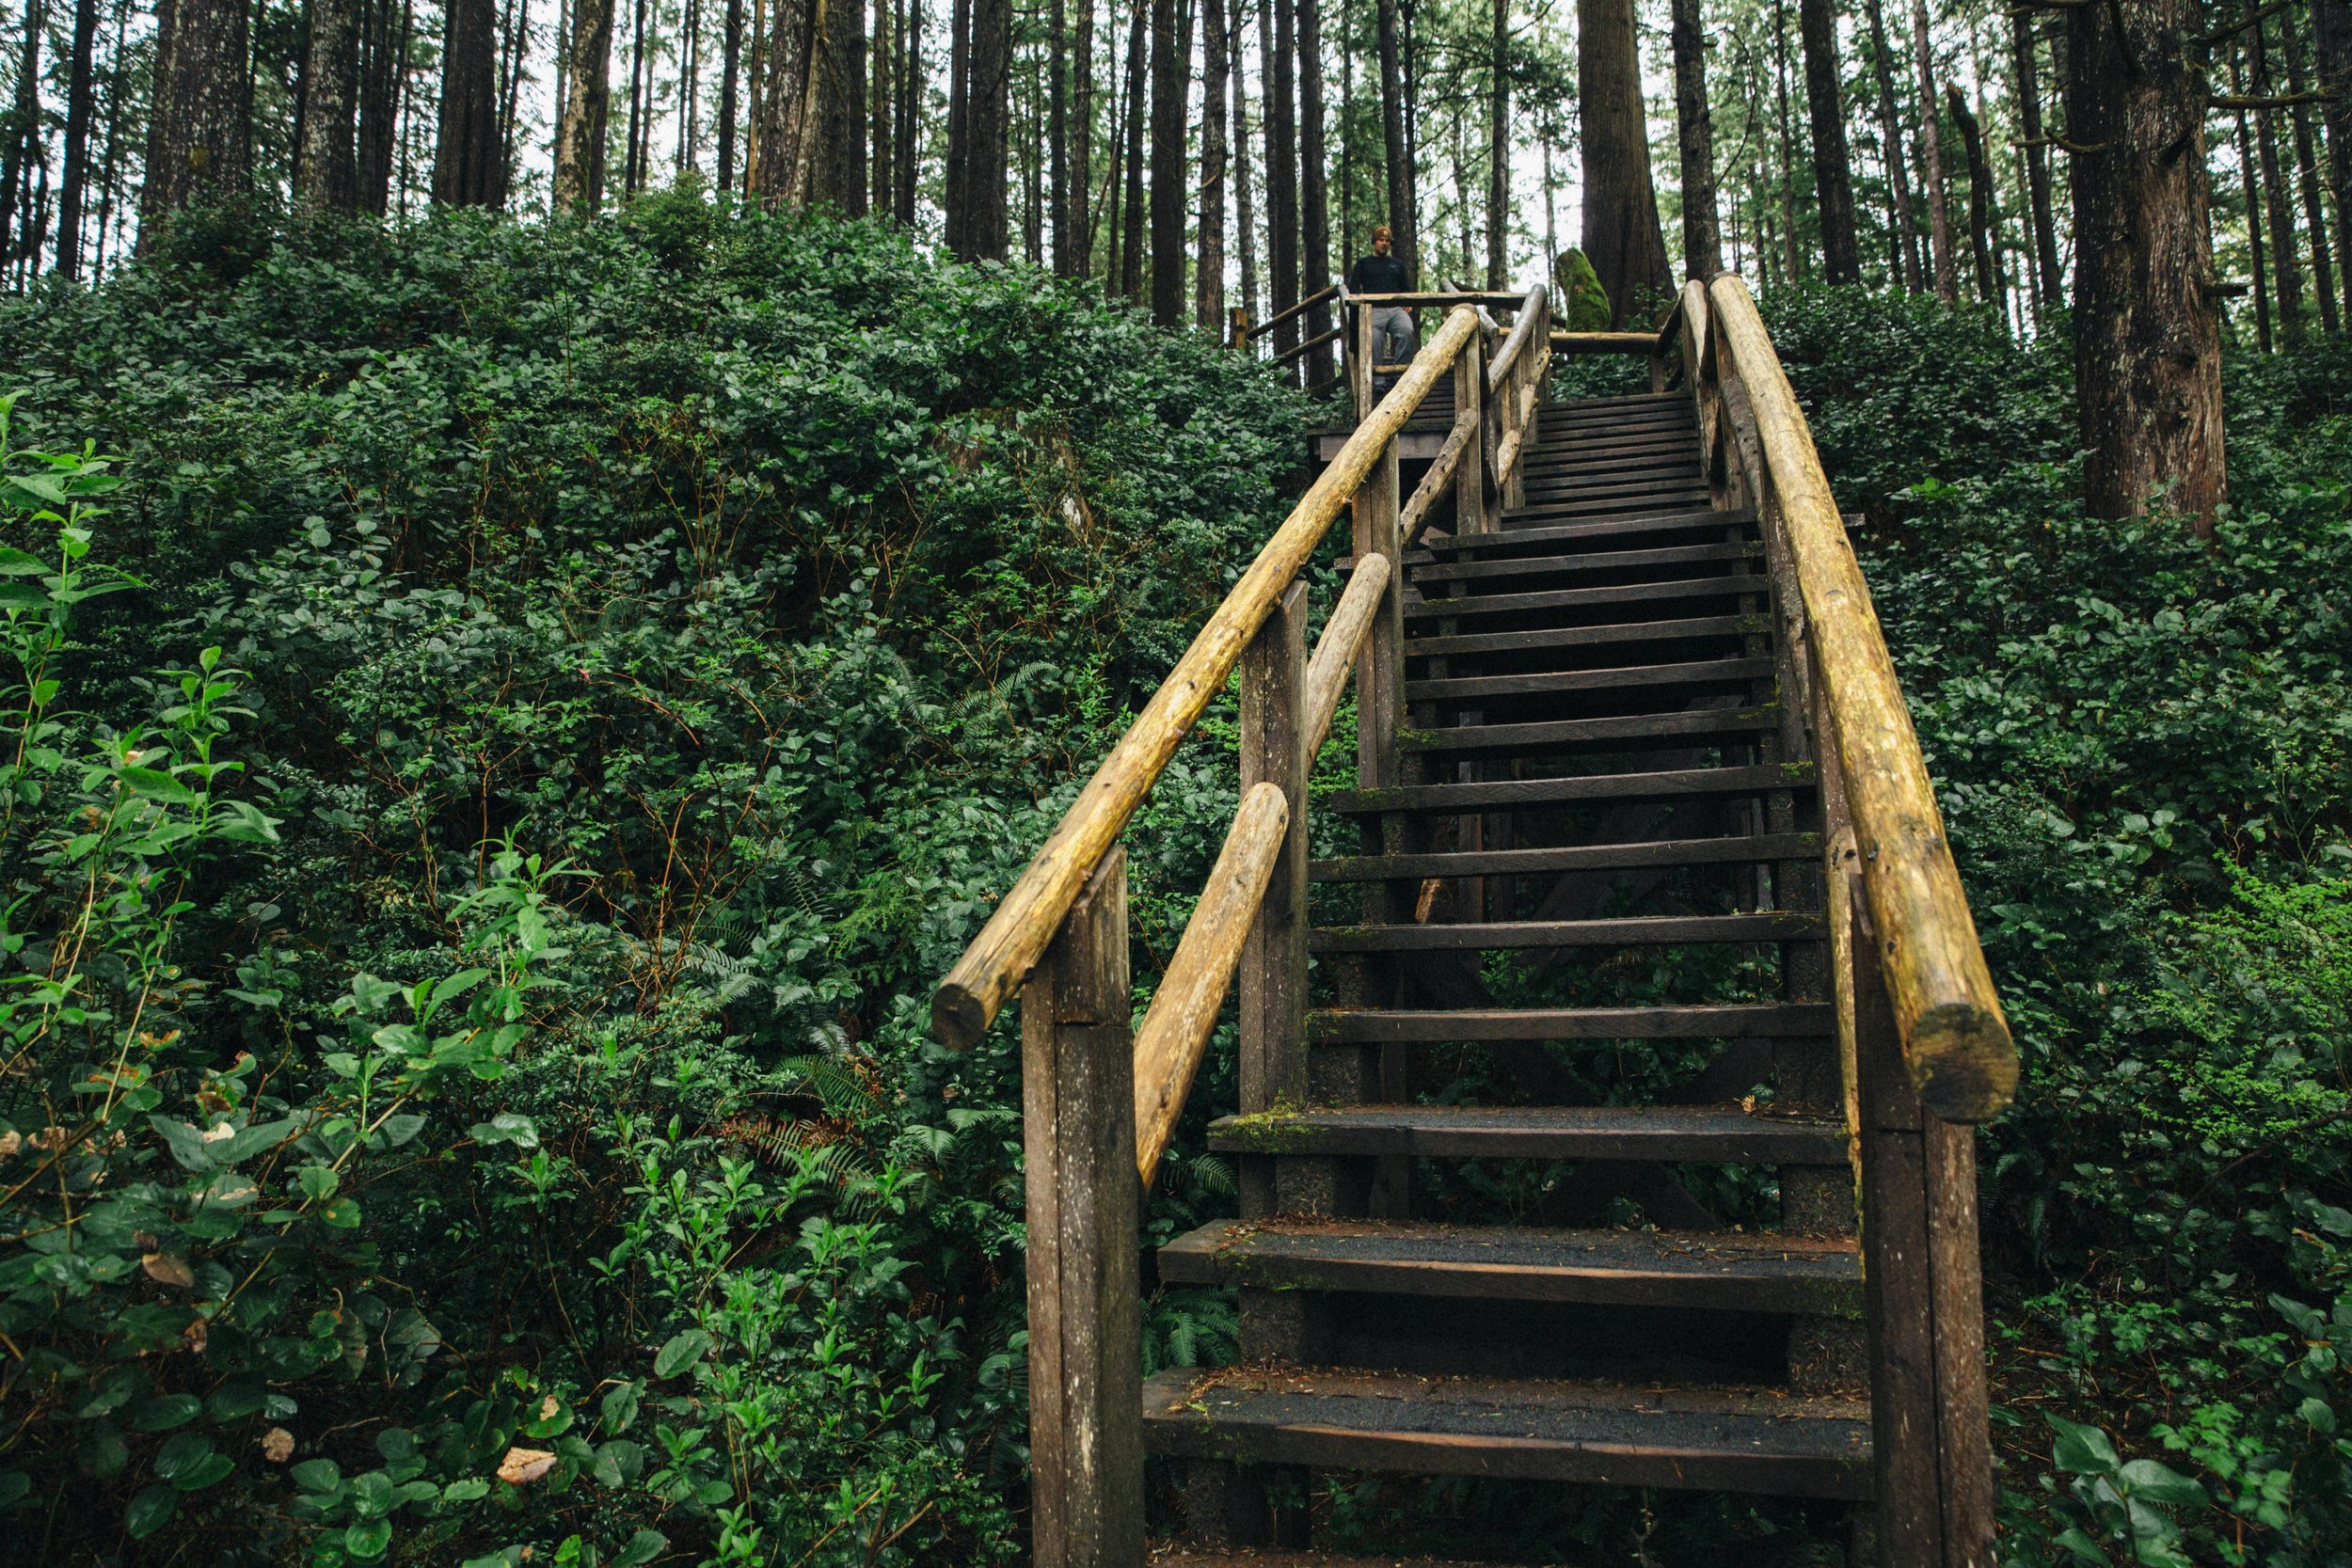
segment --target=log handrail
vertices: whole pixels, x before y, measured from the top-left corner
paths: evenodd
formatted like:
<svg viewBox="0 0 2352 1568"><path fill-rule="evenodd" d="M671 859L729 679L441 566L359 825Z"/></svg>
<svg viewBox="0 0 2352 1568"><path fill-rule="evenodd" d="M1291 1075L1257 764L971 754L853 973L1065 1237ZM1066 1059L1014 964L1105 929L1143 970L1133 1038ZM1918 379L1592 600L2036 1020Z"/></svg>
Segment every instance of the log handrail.
<svg viewBox="0 0 2352 1568"><path fill-rule="evenodd" d="M1338 341L1343 337L1343 329L1335 328L1307 339L1289 349L1280 352L1273 356L1273 363L1285 364L1324 344Z"/></svg>
<svg viewBox="0 0 2352 1568"><path fill-rule="evenodd" d="M1168 675L1099 768L983 928L933 992L932 1031L945 1044L961 1049L976 1043L1050 943L1097 863L1116 841L1193 725L1232 674L1245 648L1402 429L1476 329L1475 312L1458 306L1418 354L1408 369L1355 431L1204 625Z"/></svg>
<svg viewBox="0 0 2352 1568"><path fill-rule="evenodd" d="M1620 354L1647 356L1660 353L1663 342L1662 334L1656 332L1576 331L1556 328L1549 333L1551 346L1555 352L1569 354Z"/></svg>
<svg viewBox="0 0 2352 1568"><path fill-rule="evenodd" d="M1518 316L1508 334L1488 366L1486 387L1490 395L1501 388L1532 339L1540 317L1546 291L1540 284L1530 290L1520 301Z"/></svg>
<svg viewBox="0 0 2352 1568"><path fill-rule="evenodd" d="M1338 296L1341 291L1340 285L1332 283L1249 328L1247 335L1250 341L1264 335L1282 324L1328 302Z"/></svg>
<svg viewBox="0 0 2352 1568"><path fill-rule="evenodd" d="M1348 298L1352 304L1384 307L1397 306L1406 307L1470 305L1518 309L1529 295L1522 293L1447 289L1439 291L1422 291L1351 293Z"/></svg>
<svg viewBox="0 0 2352 1568"><path fill-rule="evenodd" d="M1321 750L1350 674L1394 569L1388 556L1375 554L1359 561L1315 646L1304 680L1301 732L1303 752L1311 759Z"/></svg>
<svg viewBox="0 0 2352 1568"><path fill-rule="evenodd" d="M1724 274L1707 289L1713 356L1700 356L1702 375L1722 393L1734 422L1753 431L1752 482L1786 539L1817 680L1809 698L1841 774L1878 968L1884 980L1909 1079L1926 1109L1948 1123L1990 1120L2013 1099L2018 1072L2016 1051L1981 950L1922 754L1874 609L1805 420L1750 293L1739 277Z"/></svg>
<svg viewBox="0 0 2352 1568"><path fill-rule="evenodd" d="M1458 413L1438 453L1400 514L1404 548L1412 546L1425 528L1429 514L1455 473L1479 428L1481 419L1476 409L1466 409Z"/></svg>

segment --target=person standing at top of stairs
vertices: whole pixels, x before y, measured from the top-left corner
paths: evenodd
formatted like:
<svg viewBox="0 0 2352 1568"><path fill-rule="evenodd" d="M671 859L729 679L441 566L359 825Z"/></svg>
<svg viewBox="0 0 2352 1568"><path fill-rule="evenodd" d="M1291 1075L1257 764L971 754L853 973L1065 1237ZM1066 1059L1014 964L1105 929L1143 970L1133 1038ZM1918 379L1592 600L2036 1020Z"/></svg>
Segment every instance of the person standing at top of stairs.
<svg viewBox="0 0 2352 1568"><path fill-rule="evenodd" d="M1357 260L1347 275L1347 290L1351 295L1409 293L1409 277L1403 261L1391 254L1392 235L1389 225L1379 225L1371 231L1372 252ZM1385 389L1393 378L1378 374L1376 366L1407 363L1418 351L1418 335L1410 309L1401 306L1385 306L1374 309L1372 319L1375 372L1374 386Z"/></svg>

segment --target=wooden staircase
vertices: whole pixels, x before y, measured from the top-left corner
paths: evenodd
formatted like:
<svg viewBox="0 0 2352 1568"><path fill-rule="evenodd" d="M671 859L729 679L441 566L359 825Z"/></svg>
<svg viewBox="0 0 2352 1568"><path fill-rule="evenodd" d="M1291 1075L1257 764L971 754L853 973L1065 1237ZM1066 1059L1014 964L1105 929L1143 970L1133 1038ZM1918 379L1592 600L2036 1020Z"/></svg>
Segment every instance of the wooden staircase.
<svg viewBox="0 0 2352 1568"><path fill-rule="evenodd" d="M1039 1563L1132 1564L1143 1557L1142 1454L1164 1456L1184 1506L1168 1562L1323 1564L1295 1502L1314 1470L1747 1493L1849 1508L1851 1562L1991 1564L1992 1534L1969 1124L2005 1103L2015 1068L1877 628L1796 408L1740 283L1688 290L1663 335L1634 340L1653 361L1651 393L1545 404L1549 354L1629 346L1550 332L1541 290L1521 300L1508 334L1484 316L1502 297L1433 296L1449 317L1392 392L1371 396L1367 309L1351 310L1359 425L1261 560L1152 704L937 998L942 1037L967 1040L1022 974L1029 1116L1033 1424ZM1243 1363L1135 1384L1132 1170L1147 1182L1235 974L1242 1024L1241 1106L1209 1131L1240 1173L1241 1212L1158 1249L1159 1279L1239 1291ZM1139 1031L1126 1035L1123 868L1105 800L1131 800L1232 667L1241 672L1244 809ZM1357 852L1308 861L1303 784L1354 665L1360 785L1324 803L1354 829ZM1344 500L1354 520L1353 575L1310 662L1295 565ZM1434 461L1403 500L1399 444L1415 435Z"/></svg>

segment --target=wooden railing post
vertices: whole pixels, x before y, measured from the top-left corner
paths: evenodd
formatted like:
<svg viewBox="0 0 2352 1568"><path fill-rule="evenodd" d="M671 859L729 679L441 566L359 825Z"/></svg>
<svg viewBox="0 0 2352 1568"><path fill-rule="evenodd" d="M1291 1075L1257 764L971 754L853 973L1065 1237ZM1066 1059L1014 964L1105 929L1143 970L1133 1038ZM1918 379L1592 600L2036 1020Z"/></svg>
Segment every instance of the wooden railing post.
<svg viewBox="0 0 2352 1568"><path fill-rule="evenodd" d="M1136 1174L1124 848L1107 850L1022 991L1033 1555L1037 1568L1140 1568L1144 1551L1138 1274L1139 1181Z"/></svg>
<svg viewBox="0 0 2352 1568"><path fill-rule="evenodd" d="M1391 572L1357 663L1359 781L1362 787L1385 787L1396 784L1396 732L1403 714L1404 640L1402 615L1402 571ZM1351 503L1355 557L1381 554L1395 562L1398 554L1399 469L1396 442L1391 437Z"/></svg>
<svg viewBox="0 0 2352 1568"><path fill-rule="evenodd" d="M1488 511L1486 476L1479 463L1466 460L1457 464L1454 480L1454 531L1457 534L1491 531L1497 523ZM1464 346L1456 361L1453 379L1455 419L1459 420L1467 412L1483 425L1486 372L1482 340L1474 333Z"/></svg>
<svg viewBox="0 0 2352 1568"><path fill-rule="evenodd" d="M1374 337L1372 326L1373 307L1359 301L1350 301L1348 308L1352 320L1348 340L1351 349L1348 370L1357 422L1360 424L1368 416L1374 404L1373 393Z"/></svg>
<svg viewBox="0 0 2352 1568"><path fill-rule="evenodd" d="M1245 652L1240 667L1240 771L1243 795L1263 782L1279 786L1291 806L1287 834L1247 942L1237 979L1240 1032L1239 1110L1246 1116L1305 1102L1307 1066L1304 1023L1307 974L1307 840L1306 781L1311 759L1304 752L1305 585L1294 582ZM1242 1173L1242 1216L1254 1219L1273 1211L1271 1160L1246 1157Z"/></svg>

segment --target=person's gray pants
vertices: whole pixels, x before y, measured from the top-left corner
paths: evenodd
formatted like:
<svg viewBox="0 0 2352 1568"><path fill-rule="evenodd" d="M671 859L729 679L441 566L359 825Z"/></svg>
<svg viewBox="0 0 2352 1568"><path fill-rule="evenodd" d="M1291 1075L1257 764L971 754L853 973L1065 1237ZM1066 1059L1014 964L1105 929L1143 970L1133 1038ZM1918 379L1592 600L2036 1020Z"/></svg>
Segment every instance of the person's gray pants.
<svg viewBox="0 0 2352 1568"><path fill-rule="evenodd" d="M1374 367L1384 365L1408 363L1418 350L1418 335L1410 310L1402 307L1376 307L1372 313Z"/></svg>

